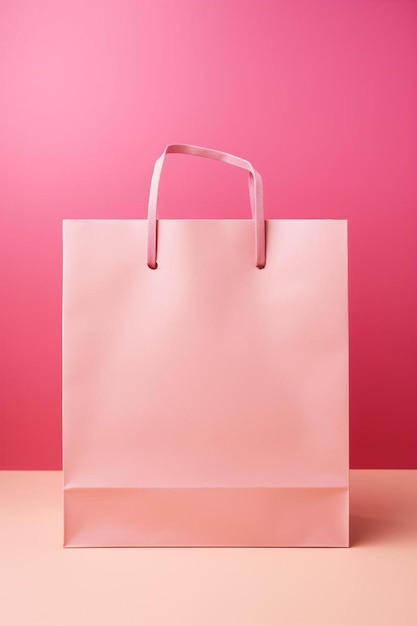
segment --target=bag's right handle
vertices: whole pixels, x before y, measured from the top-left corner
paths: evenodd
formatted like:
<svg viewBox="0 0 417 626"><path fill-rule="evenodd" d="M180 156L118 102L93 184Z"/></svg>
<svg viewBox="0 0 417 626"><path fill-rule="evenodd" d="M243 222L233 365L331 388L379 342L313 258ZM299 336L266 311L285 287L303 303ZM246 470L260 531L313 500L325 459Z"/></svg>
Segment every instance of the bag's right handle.
<svg viewBox="0 0 417 626"><path fill-rule="evenodd" d="M266 245L262 179L249 161L222 151L186 144L170 144L165 149L161 156L156 160L151 181L148 209L148 266L152 269L157 269L157 205L160 177L166 154L179 153L213 159L244 169L249 172L249 187L252 211L252 216L255 222L256 265L259 269L265 267L266 259Z"/></svg>

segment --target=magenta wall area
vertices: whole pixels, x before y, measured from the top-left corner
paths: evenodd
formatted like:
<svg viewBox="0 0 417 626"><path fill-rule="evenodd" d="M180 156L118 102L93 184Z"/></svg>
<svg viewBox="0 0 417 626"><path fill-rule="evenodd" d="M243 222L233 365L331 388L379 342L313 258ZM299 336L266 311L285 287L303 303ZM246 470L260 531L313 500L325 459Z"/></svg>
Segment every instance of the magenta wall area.
<svg viewBox="0 0 417 626"><path fill-rule="evenodd" d="M152 163L168 142L188 142L226 150L252 160L263 176L267 218L349 218L351 354L351 467L417 467L417 3L412 1L260 0L81 0L0 0L0 386L0 466L11 469L55 469L61 467L61 222L63 218L144 218ZM245 174L220 164L172 156L166 169L161 194L161 215L167 217L249 217Z"/></svg>

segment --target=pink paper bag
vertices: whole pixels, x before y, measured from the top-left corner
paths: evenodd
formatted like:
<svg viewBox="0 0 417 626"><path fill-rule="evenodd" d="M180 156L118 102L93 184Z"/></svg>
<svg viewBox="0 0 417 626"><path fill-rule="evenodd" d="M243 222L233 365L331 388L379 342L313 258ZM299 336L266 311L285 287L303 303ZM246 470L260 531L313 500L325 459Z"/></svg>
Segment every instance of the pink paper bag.
<svg viewBox="0 0 417 626"><path fill-rule="evenodd" d="M64 546L348 546L348 358L347 223L339 220L264 220L261 178L248 161L221 152L187 145L168 146L156 163L152 179L147 220L68 220L64 221L63 328ZM253 220L156 220L159 176L167 152L179 152L220 160L248 170Z"/></svg>

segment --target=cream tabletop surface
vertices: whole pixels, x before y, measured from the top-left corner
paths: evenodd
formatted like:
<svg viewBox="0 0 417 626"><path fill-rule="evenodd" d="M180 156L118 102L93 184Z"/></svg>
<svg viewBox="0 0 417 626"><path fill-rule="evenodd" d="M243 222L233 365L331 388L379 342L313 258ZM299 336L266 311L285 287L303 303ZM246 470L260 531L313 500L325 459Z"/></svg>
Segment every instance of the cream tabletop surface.
<svg viewBox="0 0 417 626"><path fill-rule="evenodd" d="M181 548L63 549L62 472L0 472L0 626L157 626L207 626L378 626L417 626L417 470L351 470L351 548Z"/></svg>

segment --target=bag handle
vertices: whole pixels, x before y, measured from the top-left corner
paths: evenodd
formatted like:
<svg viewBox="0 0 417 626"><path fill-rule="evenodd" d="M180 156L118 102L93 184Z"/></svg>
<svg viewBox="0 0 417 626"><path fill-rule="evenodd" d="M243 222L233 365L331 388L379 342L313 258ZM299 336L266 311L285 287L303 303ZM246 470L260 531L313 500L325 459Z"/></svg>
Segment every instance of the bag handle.
<svg viewBox="0 0 417 626"><path fill-rule="evenodd" d="M259 269L265 267L266 255L265 224L263 202L263 187L261 177L248 160L224 152L188 144L170 144L165 149L160 157L156 160L152 176L150 190L148 206L148 245L147 256L148 268L157 269L157 206L160 178L166 154L178 153L208 158L226 163L246 170L249 174L249 189L252 212L252 216L255 222L256 265Z"/></svg>

